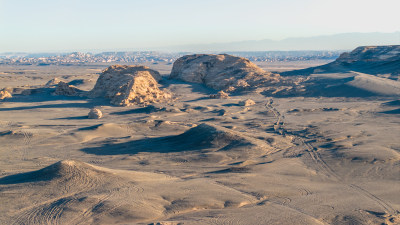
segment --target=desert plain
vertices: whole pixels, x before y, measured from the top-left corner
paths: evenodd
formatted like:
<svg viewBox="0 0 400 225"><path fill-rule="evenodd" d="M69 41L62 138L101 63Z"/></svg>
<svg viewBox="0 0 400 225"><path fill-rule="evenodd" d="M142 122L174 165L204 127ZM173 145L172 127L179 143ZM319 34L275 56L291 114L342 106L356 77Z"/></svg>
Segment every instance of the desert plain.
<svg viewBox="0 0 400 225"><path fill-rule="evenodd" d="M84 91L90 91L95 85L100 73L110 65L51 66L0 66L0 89L13 89L12 97L0 100L0 224L261 224L400 224L400 121L399 80L390 75L377 77L374 73L347 71L320 73L316 69L309 76L317 77L330 76L333 80L353 78L354 87L363 88L371 93L371 83L378 79L375 94L349 94L335 92L329 94L320 91L302 95L291 94L281 95L268 92L247 91L230 94L229 98L209 98L219 91L203 85L169 78L173 64L160 63L146 65L162 74L158 85L172 95L172 100L142 105L119 106L111 105L109 99L54 95L55 86L45 84L56 77ZM281 62L258 64L263 70L279 73L321 65L329 62ZM88 113L93 107L102 111L102 118L89 120ZM246 105L248 99L254 101Z"/></svg>

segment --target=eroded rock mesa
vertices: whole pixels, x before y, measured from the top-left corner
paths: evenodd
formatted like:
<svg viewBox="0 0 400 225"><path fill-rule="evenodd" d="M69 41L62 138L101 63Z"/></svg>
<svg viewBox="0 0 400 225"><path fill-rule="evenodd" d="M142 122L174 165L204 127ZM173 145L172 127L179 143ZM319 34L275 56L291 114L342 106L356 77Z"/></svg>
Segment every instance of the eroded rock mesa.
<svg viewBox="0 0 400 225"><path fill-rule="evenodd" d="M239 91L258 87L264 85L279 82L279 75L267 72L245 58L233 56L226 54L215 55L209 54L197 54L195 55L186 55L176 60L173 66L170 76L171 79L176 79L194 83L202 83L211 88L218 90L223 90L228 92Z"/></svg>
<svg viewBox="0 0 400 225"><path fill-rule="evenodd" d="M136 66L114 65L109 67L101 73L93 89L89 92L88 96L93 98L98 97L104 97L110 99L110 104L121 106L126 106L138 104L142 105L169 100L171 95L159 89L157 80L160 80L160 74L156 71L150 69L144 66Z"/></svg>

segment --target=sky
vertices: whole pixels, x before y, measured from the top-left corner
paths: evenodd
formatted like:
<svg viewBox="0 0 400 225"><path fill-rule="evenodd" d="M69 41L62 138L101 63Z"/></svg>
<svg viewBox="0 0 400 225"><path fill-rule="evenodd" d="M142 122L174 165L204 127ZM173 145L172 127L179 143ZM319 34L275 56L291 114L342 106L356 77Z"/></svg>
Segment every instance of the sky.
<svg viewBox="0 0 400 225"><path fill-rule="evenodd" d="M400 31L400 0L395 0L0 0L0 52L36 52L102 50L140 50L153 49L160 47L182 45L233 42L237 41L270 39L277 40L294 37L304 37L353 32L393 32Z"/></svg>

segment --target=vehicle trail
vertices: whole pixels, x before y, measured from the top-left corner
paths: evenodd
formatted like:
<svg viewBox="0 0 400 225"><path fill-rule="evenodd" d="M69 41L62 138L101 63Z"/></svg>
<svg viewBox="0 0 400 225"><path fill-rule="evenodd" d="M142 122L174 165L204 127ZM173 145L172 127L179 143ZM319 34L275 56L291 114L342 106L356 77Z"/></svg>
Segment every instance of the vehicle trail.
<svg viewBox="0 0 400 225"><path fill-rule="evenodd" d="M276 118L276 122L274 124L274 131L279 134L283 136L291 137L293 143L299 146L305 147L306 151L319 170L325 174L328 177L347 186L365 197L370 199L383 208L386 213L393 215L398 215L399 211L395 210L389 203L383 200L375 195L355 184L349 183L347 182L334 171L324 160L319 153L310 143L313 139L301 137L290 131L285 129L284 124L284 120L285 118L279 110L274 107L272 98L267 101L265 106L268 110L272 112Z"/></svg>

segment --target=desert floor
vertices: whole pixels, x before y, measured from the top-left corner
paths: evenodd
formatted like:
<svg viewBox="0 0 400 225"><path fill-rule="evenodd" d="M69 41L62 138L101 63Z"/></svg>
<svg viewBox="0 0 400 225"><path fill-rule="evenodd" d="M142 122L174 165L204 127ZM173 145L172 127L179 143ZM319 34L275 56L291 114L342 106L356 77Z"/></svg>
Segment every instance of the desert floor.
<svg viewBox="0 0 400 225"><path fill-rule="evenodd" d="M74 83L79 89L90 90L94 85L99 74L107 65L61 66L4 66L0 67L0 88L12 87L33 90L26 94L19 94L0 102L0 224L227 224L399 224L400 198L400 103L398 99L387 97L354 98L314 97L273 98L251 93L224 99L209 99L209 95L217 92L203 86L164 79L160 85L174 93L175 101L143 107L114 107L106 100L51 95L52 88L35 89L55 77ZM291 70L315 65L320 62L310 63L261 63L261 67L273 71ZM97 106L105 115L100 119L87 119L88 111ZM159 64L148 64L166 76L173 65ZM252 98L257 104L250 106L239 106L238 101Z"/></svg>

